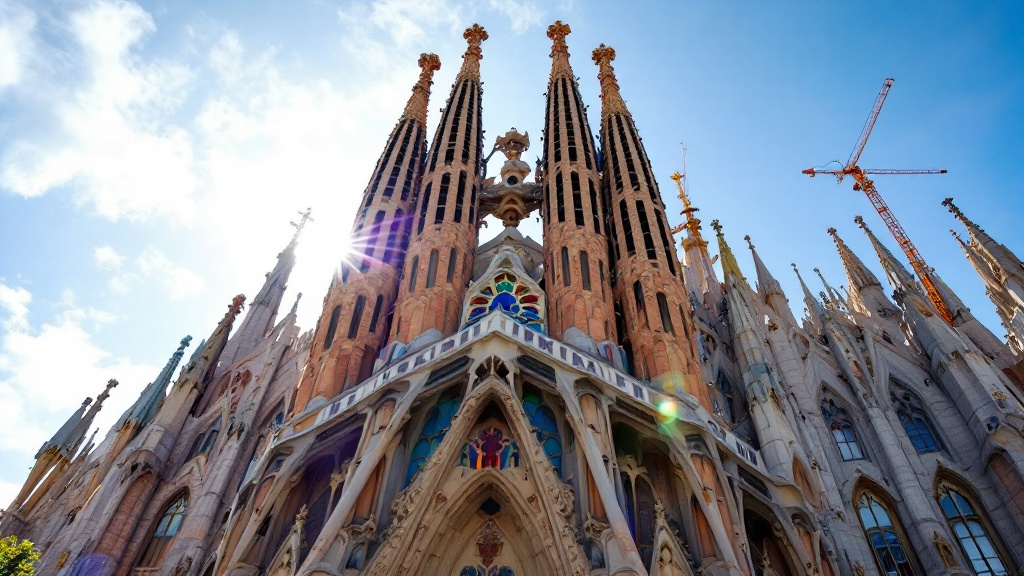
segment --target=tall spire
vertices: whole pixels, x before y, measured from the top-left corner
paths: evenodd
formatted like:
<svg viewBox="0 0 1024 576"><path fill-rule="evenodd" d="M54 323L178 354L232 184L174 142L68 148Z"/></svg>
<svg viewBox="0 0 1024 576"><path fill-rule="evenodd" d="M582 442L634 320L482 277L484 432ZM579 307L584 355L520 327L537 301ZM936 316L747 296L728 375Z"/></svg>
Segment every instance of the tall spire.
<svg viewBox="0 0 1024 576"><path fill-rule="evenodd" d="M820 280L825 290L822 294L828 298L823 298L827 303L830 308L840 311L845 311L849 308L842 296L838 291L833 289L829 283L825 278L819 268L815 267L813 270Z"/></svg>
<svg viewBox="0 0 1024 576"><path fill-rule="evenodd" d="M602 113L604 117L616 114L630 114L621 96L619 85L611 62L615 60L616 54L614 49L602 43L593 53L592 58L599 67L598 79L601 87Z"/></svg>
<svg viewBox="0 0 1024 576"><path fill-rule="evenodd" d="M687 287L701 295L705 305L712 309L716 308L722 295L721 285L713 266L714 261L707 250L708 242L701 236L701 220L694 215L699 209L692 206L688 195L685 190L685 176L677 172L669 177L676 182L678 189L678 196L683 203L684 208L679 214L686 216L686 222L673 228L670 233L675 234L685 230L687 234L680 240L684 252L686 269L693 284Z"/></svg>
<svg viewBox="0 0 1024 576"><path fill-rule="evenodd" d="M547 28L547 37L553 41L550 56L552 59L551 79L563 76L573 76L571 67L569 63L569 54L567 45L565 39L567 35L571 33L571 29L568 24L564 24L561 20L558 20Z"/></svg>
<svg viewBox="0 0 1024 576"><path fill-rule="evenodd" d="M580 331L596 344L616 339L611 271L605 203L600 192L601 184L594 141L578 86L569 63L569 56L565 38L572 31L567 24L557 21L548 28L548 36L553 41L551 53L552 66L548 84L546 107L542 191L545 262L552 263L544 268L548 310L547 319L549 335L561 339L570 334L576 342Z"/></svg>
<svg viewBox="0 0 1024 576"><path fill-rule="evenodd" d="M192 339L192 336L185 336L155 380L146 386L136 401L126 414L121 424L122 427L130 425L141 426L149 422L155 414L163 400L176 368L179 364L184 354L185 348L189 346Z"/></svg>
<svg viewBox="0 0 1024 576"><path fill-rule="evenodd" d="M300 414L314 397L330 398L362 380L372 372L378 354L384 346L395 304L413 222L415 204L420 193L427 144L425 125L433 75L442 66L437 55L423 53L418 58L420 73L408 102L386 143L364 191L361 206L353 223L351 243L355 250L341 255L342 262L324 300L323 308L310 345L310 359L296 392L295 411Z"/></svg>
<svg viewBox="0 0 1024 576"><path fill-rule="evenodd" d="M408 345L425 333L428 340L455 332L460 324L463 298L472 276L472 265L479 224L478 208L479 176L483 165L482 94L479 64L482 57L481 44L489 36L483 28L475 24L463 33L468 45L462 63L433 140L422 180L422 191L416 198L412 216L413 226L401 277L410 281L399 287L391 333L392 342ZM363 370L354 370L362 376Z"/></svg>
<svg viewBox="0 0 1024 576"><path fill-rule="evenodd" d="M994 273L1000 277L1000 284L1006 284L1006 288L1016 294L1017 298L1024 302L1024 263L1010 250L1004 245L997 242L975 223L966 217L958 207L953 203L952 198L946 198L942 203L960 220L964 223L977 250L988 262Z"/></svg>
<svg viewBox="0 0 1024 576"><path fill-rule="evenodd" d="M685 191L683 182L684 177L680 172L675 172L669 177L677 183L678 191L678 196L682 202L684 207L680 214L686 216L686 223L682 226L689 232L689 236L702 245L707 247L707 242L702 238L701 231L701 220L694 215L700 208L693 207L689 198Z"/></svg>
<svg viewBox="0 0 1024 576"><path fill-rule="evenodd" d="M478 81L480 80L480 72L479 63L482 58L482 54L481 43L489 38L487 31L482 27L477 24L473 24L472 26L466 29L463 35L468 44L467 49L463 56L463 62L459 72L456 78L456 83L467 79Z"/></svg>
<svg viewBox="0 0 1024 576"><path fill-rule="evenodd" d="M748 242L748 247L752 254L755 266L757 282L757 288L759 295L763 301L767 303L772 295L783 295L783 291L781 285L778 280L774 278L761 259L753 244L749 235L745 235L744 240Z"/></svg>
<svg viewBox="0 0 1024 576"><path fill-rule="evenodd" d="M104 389L97 397L96 402L91 405L86 413L76 424L74 428L65 440L63 444L63 450L66 456L70 457L80 448L89 430L96 415L101 409L104 402L109 396L112 389L118 385L117 379L109 379Z"/></svg>
<svg viewBox="0 0 1024 576"><path fill-rule="evenodd" d="M728 279L731 274L740 280L746 281L742 273L735 257L722 232L723 228L718 220L714 219L711 224L717 235L720 258L723 274L723 278L728 284Z"/></svg>
<svg viewBox="0 0 1024 576"><path fill-rule="evenodd" d="M441 65L439 57L435 54L422 53L417 63L421 70L417 83L413 86L411 95L399 122L409 119L425 126L427 119L427 112L434 72L440 69Z"/></svg>
<svg viewBox="0 0 1024 576"><path fill-rule="evenodd" d="M903 290L907 291L915 289L916 282L911 274L875 236L871 231L864 221L862 217L858 215L854 218L854 222L865 231L879 258L888 279L891 285L899 290Z"/></svg>
<svg viewBox="0 0 1024 576"><path fill-rule="evenodd" d="M614 288L621 338L638 376L649 378L671 392L684 391L694 396L706 409L713 410L697 357L688 294L680 268L661 196L647 155L635 124L622 99L611 62L615 57L615 50L602 44L591 54L599 70L602 104L601 136L603 163L603 190L608 210L616 282ZM654 352L660 349L669 351L663 355Z"/></svg>
<svg viewBox="0 0 1024 576"><path fill-rule="evenodd" d="M840 257L845 269L851 291L858 291L868 287L876 285L881 286L877 278L855 253L850 249L840 237L834 227L830 227L826 232L832 237L836 244Z"/></svg>
<svg viewBox="0 0 1024 576"><path fill-rule="evenodd" d="M222 358L226 364L231 364L251 353L266 337L274 327L288 282L291 273L295 264L295 252L300 234L308 223L312 221L311 208L299 212L298 222L290 222L295 231L288 245L277 256L277 263L272 271L266 274L265 282L249 306L246 314L239 328L234 334L225 348Z"/></svg>
<svg viewBox="0 0 1024 576"><path fill-rule="evenodd" d="M239 294L234 297L226 313L204 345L190 361L180 374L176 387L186 382L203 391L217 366L228 339L234 321L242 309L245 299L245 295Z"/></svg>
<svg viewBox="0 0 1024 576"><path fill-rule="evenodd" d="M820 322L820 316L825 313L824 308L816 297L812 293L803 279L795 263L792 263L791 265L797 277L802 289L804 300L810 319L815 322Z"/></svg>
<svg viewBox="0 0 1024 576"><path fill-rule="evenodd" d="M68 441L77 425L82 419L86 411L93 401L92 397L87 397L80 406L69 418L55 433L49 440L45 441L37 452L34 458L39 459L48 449L60 450Z"/></svg>

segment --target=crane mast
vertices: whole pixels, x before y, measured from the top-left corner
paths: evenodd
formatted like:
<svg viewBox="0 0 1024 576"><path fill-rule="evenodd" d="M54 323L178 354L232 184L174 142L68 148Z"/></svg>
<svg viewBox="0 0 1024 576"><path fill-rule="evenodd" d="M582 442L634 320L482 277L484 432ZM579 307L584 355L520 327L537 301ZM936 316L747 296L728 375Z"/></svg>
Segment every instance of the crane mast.
<svg viewBox="0 0 1024 576"><path fill-rule="evenodd" d="M866 174L945 174L947 170L863 169L857 164L869 137L893 80L889 78L885 80L867 121L846 165L840 170L818 170L813 167L802 171L812 177L818 174L828 174L835 175L840 183L845 176L851 176L855 179L854 190L863 191L903 250L930 300L931 300L940 316L948 323L952 324L953 316L931 278L931 270L876 188L873 181Z"/></svg>

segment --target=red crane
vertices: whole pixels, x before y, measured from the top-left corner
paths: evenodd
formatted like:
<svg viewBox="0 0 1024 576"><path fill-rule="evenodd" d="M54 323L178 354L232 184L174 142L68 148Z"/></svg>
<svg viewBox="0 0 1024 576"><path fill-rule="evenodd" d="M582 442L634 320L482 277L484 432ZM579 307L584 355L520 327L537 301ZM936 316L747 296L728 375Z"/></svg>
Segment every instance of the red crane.
<svg viewBox="0 0 1024 576"><path fill-rule="evenodd" d="M903 250L926 292L942 318L952 324L952 315L935 286L931 278L931 270L903 228L899 223L875 187L874 182L865 176L869 174L945 174L947 170L861 169L857 164L894 79L888 78L884 82L858 141L844 167L839 170L823 170L808 168L802 172L812 177L818 174L828 174L835 175L840 183L847 174L856 180L852 188L856 191L863 191L877 211Z"/></svg>

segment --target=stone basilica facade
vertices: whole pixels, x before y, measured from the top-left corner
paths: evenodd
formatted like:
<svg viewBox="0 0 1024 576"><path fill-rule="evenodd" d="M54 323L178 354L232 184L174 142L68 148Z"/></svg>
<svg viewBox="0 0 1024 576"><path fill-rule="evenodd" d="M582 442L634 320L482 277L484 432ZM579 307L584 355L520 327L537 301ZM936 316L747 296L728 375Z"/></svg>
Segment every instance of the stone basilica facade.
<svg viewBox="0 0 1024 576"><path fill-rule="evenodd" d="M295 324L295 308L278 318L299 235L284 249L237 330L231 331L245 299L236 296L228 312L173 379L191 339L185 338L159 375L98 445L84 437L111 386L81 408L42 448L22 491L0 519L0 531L32 539L43 550L38 573L68 576L443 575L447 576L600 575L1019 575L1024 567L1024 269L1019 259L948 202L967 233L957 240L981 277L1007 331L1008 345L979 323L938 277L933 278L953 319L946 323L913 277L861 220L895 294L830 230L848 275L848 290L813 293L801 279L806 318L796 319L779 284L750 245L756 269L743 274L717 220L713 223L723 274L714 271L703 230L677 176L687 222L672 230L652 169L611 67L616 52L603 45L592 52L601 86L600 137L595 139L569 60L566 25L557 22L547 30L552 43L542 158L533 169L519 158L530 138L512 128L493 145L508 158L498 176L485 176L480 62L487 33L477 25L466 30L467 51L430 145L425 118L437 56L422 55L420 76L369 180L353 230L361 252L345 261L330 285L316 329L303 333ZM543 244L520 234L516 224L538 209L543 217ZM479 221L488 214L505 222L505 230L487 243L478 242ZM679 262L672 234L681 232L685 259Z"/></svg>

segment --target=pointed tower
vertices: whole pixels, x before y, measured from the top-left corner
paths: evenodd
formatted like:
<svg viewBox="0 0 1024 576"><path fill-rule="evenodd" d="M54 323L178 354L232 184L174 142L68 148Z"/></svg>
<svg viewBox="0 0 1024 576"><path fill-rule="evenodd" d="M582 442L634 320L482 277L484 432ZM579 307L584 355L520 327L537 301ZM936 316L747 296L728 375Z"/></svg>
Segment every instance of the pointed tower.
<svg viewBox="0 0 1024 576"><path fill-rule="evenodd" d="M251 302L242 324L229 341L222 355L222 360L229 365L251 353L255 348L270 332L274 327L290 274L295 264L295 250L300 234L307 223L312 220L310 208L300 214L301 218L298 223L291 223L296 229L290 242L277 257L278 261L273 270L266 275L266 280L259 292Z"/></svg>
<svg viewBox="0 0 1024 576"><path fill-rule="evenodd" d="M686 217L686 222L680 226L687 232L681 242L684 253L686 267L692 277L693 284L688 286L710 310L715 308L721 296L721 286L713 267L714 262L707 250L708 242L701 236L701 220L694 214L700 210L693 206L685 190L684 176L678 172L670 176L676 182L678 189L678 196L683 204L684 208L680 213ZM671 232L680 231L678 227Z"/></svg>
<svg viewBox="0 0 1024 576"><path fill-rule="evenodd" d="M154 415L151 423L157 430L150 434L146 435L145 448L152 450L161 460L166 458L191 409L197 400L205 394L213 377L227 343L234 321L240 312L245 301L245 295L239 294L234 297L225 315L208 338L195 353L183 370L162 404ZM169 441L160 442L161 436L169 437Z"/></svg>
<svg viewBox="0 0 1024 576"><path fill-rule="evenodd" d="M324 301L324 307L312 340L309 363L296 393L295 412L300 414L312 398L330 398L367 377L372 372L377 355L385 343L389 318L394 306L413 217L413 209L423 169L427 108L434 72L440 68L440 60L435 54L421 54L418 63L421 71L405 109L390 136L365 190L352 232L353 253L344 255L339 274L335 275Z"/></svg>
<svg viewBox="0 0 1024 576"><path fill-rule="evenodd" d="M422 334L428 342L457 331L460 322L464 295L472 275L473 256L478 234L477 195L482 164L482 92L479 65L482 56L481 43L489 37L483 28L475 24L463 33L468 46L432 144L423 178L422 188L412 215L413 227L390 338L409 346Z"/></svg>
<svg viewBox="0 0 1024 576"><path fill-rule="evenodd" d="M42 497L67 469L73 457L81 446L96 415L100 410L104 401L109 397L110 390L118 385L118 380L110 379L94 404L91 398L86 398L82 405L49 441L44 442L36 455L36 462L20 492L9 508L23 517L29 514Z"/></svg>
<svg viewBox="0 0 1024 576"><path fill-rule="evenodd" d="M545 285L548 301L548 329L551 336L562 340L575 341L581 332L593 341L591 345L615 339L614 310L609 274L610 268L605 212L600 193L600 180L593 138L577 83L569 63L569 55L565 38L571 31L568 25L557 21L548 28L547 35L553 42L551 53L552 65L547 94L545 145L543 164Z"/></svg>
<svg viewBox="0 0 1024 576"><path fill-rule="evenodd" d="M172 354L168 361L155 380L145 387L135 402L122 416L115 426L114 437L102 456L97 472L92 475L92 479L85 493L91 495L103 479L117 457L121 455L123 449L153 418L162 405L174 373L193 337L187 335L180 342L179 346Z"/></svg>
<svg viewBox="0 0 1024 576"><path fill-rule="evenodd" d="M605 204L609 208L614 265L613 288L620 331L620 342L632 360L634 373L662 385L669 392L685 391L698 399L709 410L710 402L706 388L699 375L689 310L690 306L671 241L663 203L648 159L631 116L622 98L611 62L615 59L615 50L602 44L593 51L593 60L598 65L602 104L602 125L601 129Z"/></svg>
<svg viewBox="0 0 1024 576"><path fill-rule="evenodd" d="M976 254L987 265L988 273L983 272L985 266L973 263L989 289L989 295L995 304L1002 323L1007 329L1011 344L1019 351L1024 351L1024 265L1018 257L1004 245L998 243L993 239L978 225L966 217L949 197L942 202L967 228L970 239L970 246Z"/></svg>
<svg viewBox="0 0 1024 576"><path fill-rule="evenodd" d="M744 237L752 254L756 272L758 295L762 302L767 305L783 320L793 326L797 326L795 318L780 283L769 271L757 252L749 235Z"/></svg>
<svg viewBox="0 0 1024 576"><path fill-rule="evenodd" d="M738 363L741 369L745 394L761 445L760 451L771 474L792 478L793 447L796 443L796 438L785 414L787 395L779 383L772 367L778 364L764 346L767 336L763 332L762 312L758 309L757 296L746 281L724 236L721 226L716 219L712 224L716 232L721 257L729 316Z"/></svg>
<svg viewBox="0 0 1024 576"><path fill-rule="evenodd" d="M885 245L881 243L866 224L862 217L858 215L854 219L855 223L864 230L874 248L889 282L897 291L919 291L917 283L913 276L895 257Z"/></svg>
<svg viewBox="0 0 1024 576"><path fill-rule="evenodd" d="M852 310L869 317L891 318L898 315L898 311L885 295L878 279L856 254L852 251L838 235L837 230L831 226L827 231L835 242L848 279L848 286L849 304Z"/></svg>
<svg viewBox="0 0 1024 576"><path fill-rule="evenodd" d="M155 380L145 387L139 397L126 413L122 420L120 428L140 428L151 421L163 401L167 389L171 382L173 375L183 356L185 350L190 344L192 337L187 335L181 341L179 345Z"/></svg>

